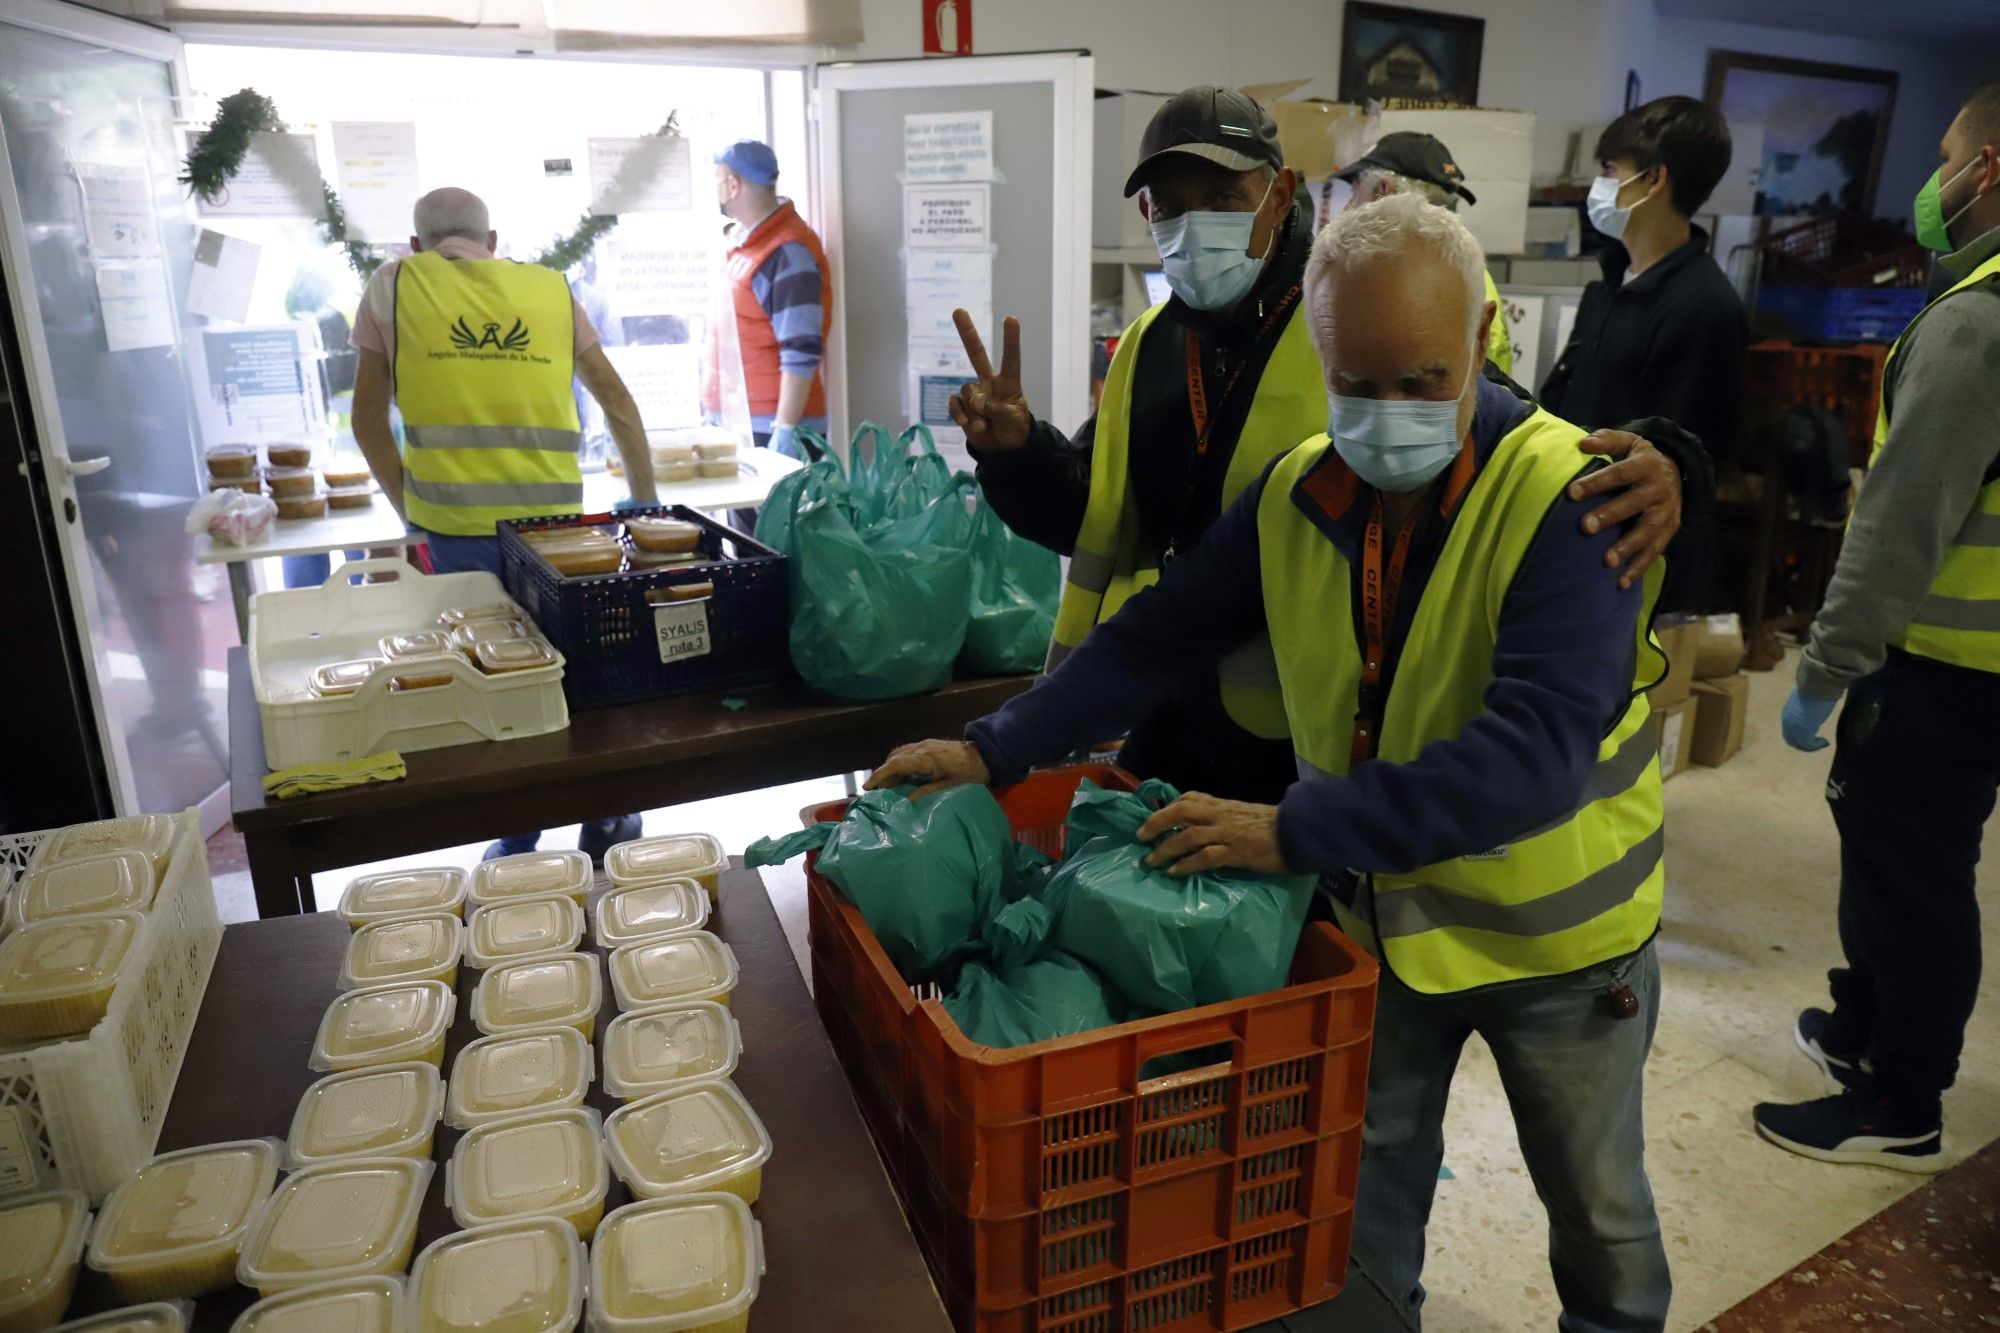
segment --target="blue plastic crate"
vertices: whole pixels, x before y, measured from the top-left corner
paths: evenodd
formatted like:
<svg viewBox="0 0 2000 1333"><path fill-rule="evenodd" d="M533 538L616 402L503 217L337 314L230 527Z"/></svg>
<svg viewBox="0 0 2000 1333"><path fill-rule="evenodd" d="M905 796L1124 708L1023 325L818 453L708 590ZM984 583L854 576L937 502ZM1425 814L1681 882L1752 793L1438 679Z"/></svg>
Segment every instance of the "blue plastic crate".
<svg viewBox="0 0 2000 1333"><path fill-rule="evenodd" d="M1797 340L1840 342L1892 342L1926 304L1926 292L1920 288L1893 287L1875 288L1825 288L1791 285L1766 284L1759 289L1759 315L1776 316L1791 327L1792 335Z"/></svg>
<svg viewBox="0 0 2000 1333"><path fill-rule="evenodd" d="M573 515L499 523L505 587L566 658L564 689L572 711L780 679L790 673L788 558L690 508L669 504L616 514ZM695 523L703 529L698 548L704 562L670 569L641 569L569 578L557 572L522 538L520 533L554 528L612 525L632 516L664 516ZM709 581L714 592L695 602L665 602L648 598L662 588Z"/></svg>

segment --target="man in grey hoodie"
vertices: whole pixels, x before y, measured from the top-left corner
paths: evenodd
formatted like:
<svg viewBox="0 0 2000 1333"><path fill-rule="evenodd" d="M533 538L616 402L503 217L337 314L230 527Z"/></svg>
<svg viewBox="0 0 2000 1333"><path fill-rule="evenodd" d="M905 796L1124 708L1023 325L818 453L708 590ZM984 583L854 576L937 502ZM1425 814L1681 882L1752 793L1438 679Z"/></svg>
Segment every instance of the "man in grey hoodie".
<svg viewBox="0 0 2000 1333"><path fill-rule="evenodd" d="M1756 1107L1755 1124L1764 1138L1807 1157L1929 1173L1941 1167L1941 1093L1953 1083L1982 965L1975 875L1983 829L2000 787L2000 78L1973 92L1940 142L1941 164L1913 205L1919 239L1940 253L1955 282L1903 331L1886 364L1874 458L1823 608L1815 622L1782 720L1786 741L1802 751L1825 747L1817 732L1846 693L1827 795L1842 842L1839 924L1846 965L1830 972L1833 1011L1807 1008L1798 1019L1796 1041L1842 1091L1812 1102Z"/></svg>

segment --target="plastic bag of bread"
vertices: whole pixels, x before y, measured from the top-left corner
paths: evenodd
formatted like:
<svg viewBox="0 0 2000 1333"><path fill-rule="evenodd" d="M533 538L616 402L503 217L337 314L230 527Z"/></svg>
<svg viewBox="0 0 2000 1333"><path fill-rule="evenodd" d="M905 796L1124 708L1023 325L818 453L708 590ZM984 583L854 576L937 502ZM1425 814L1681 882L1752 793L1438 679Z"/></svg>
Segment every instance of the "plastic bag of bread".
<svg viewBox="0 0 2000 1333"><path fill-rule="evenodd" d="M185 529L190 536L206 532L219 544L241 546L262 542L268 535L278 511L278 505L268 497L232 489L209 491L191 507L185 521Z"/></svg>

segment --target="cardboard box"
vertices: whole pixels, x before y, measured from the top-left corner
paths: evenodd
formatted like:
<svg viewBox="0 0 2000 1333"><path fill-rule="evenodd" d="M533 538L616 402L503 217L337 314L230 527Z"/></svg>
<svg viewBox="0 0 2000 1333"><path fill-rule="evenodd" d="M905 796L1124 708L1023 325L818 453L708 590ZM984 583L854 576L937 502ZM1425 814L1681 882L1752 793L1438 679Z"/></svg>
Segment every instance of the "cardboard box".
<svg viewBox="0 0 2000 1333"><path fill-rule="evenodd" d="M1674 623L1657 622L1653 631L1668 659L1668 669L1661 681L1647 693L1656 711L1679 704L1687 699L1693 682L1699 631L1694 623L1685 621Z"/></svg>
<svg viewBox="0 0 2000 1333"><path fill-rule="evenodd" d="M1260 101L1271 113L1278 126L1280 144L1286 163L1310 182L1331 176L1360 154L1365 111L1361 106L1315 98L1294 98L1286 95L1310 82L1309 78L1292 81L1244 86L1240 91Z"/></svg>
<svg viewBox="0 0 2000 1333"><path fill-rule="evenodd" d="M1489 254L1520 255L1525 244L1535 121L1534 112L1469 109L1385 110L1380 115L1380 132L1414 131L1432 134L1444 143L1465 173L1465 184L1479 203L1460 207L1459 215Z"/></svg>
<svg viewBox="0 0 2000 1333"><path fill-rule="evenodd" d="M1710 767L1720 766L1741 749L1749 703L1749 678L1741 673L1717 679L1699 681L1693 686L1691 702L1695 712L1688 754L1693 763Z"/></svg>
<svg viewBox="0 0 2000 1333"><path fill-rule="evenodd" d="M1695 680L1702 681L1732 676L1742 668L1746 654L1746 647L1739 616L1735 612L1705 617L1694 622L1697 633L1694 670Z"/></svg>
<svg viewBox="0 0 2000 1333"><path fill-rule="evenodd" d="M1655 704L1653 718L1658 747L1661 779L1663 783L1687 767L1690 759L1691 719L1694 712L1693 699L1686 699L1665 709Z"/></svg>

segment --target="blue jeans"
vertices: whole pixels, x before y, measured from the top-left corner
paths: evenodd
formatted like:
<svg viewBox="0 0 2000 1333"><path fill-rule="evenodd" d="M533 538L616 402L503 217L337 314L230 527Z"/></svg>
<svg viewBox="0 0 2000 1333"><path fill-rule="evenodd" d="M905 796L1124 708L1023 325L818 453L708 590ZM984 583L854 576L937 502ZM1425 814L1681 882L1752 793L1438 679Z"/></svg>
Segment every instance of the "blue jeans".
<svg viewBox="0 0 2000 1333"><path fill-rule="evenodd" d="M313 555L281 557L284 588L291 589L322 586L331 574L331 560L329 554L322 553ZM361 550L347 550L342 553L348 561L361 560L368 552Z"/></svg>
<svg viewBox="0 0 2000 1333"><path fill-rule="evenodd" d="M1549 1260L1563 1311L1558 1327L1565 1333L1622 1333L1663 1328L1672 1283L1643 1158L1642 1074L1657 1022L1661 981L1652 943L1633 956L1567 976L1436 997L1414 993L1384 970L1376 1019L1354 1233L1354 1255L1416 1319L1423 1301L1424 1236L1444 1155L1443 1125L1450 1084L1464 1041L1476 1031L1492 1050L1513 1115L1525 1163L1549 1217ZM1640 1003L1636 1017L1619 1020L1601 999L1608 987L1628 985Z"/></svg>

